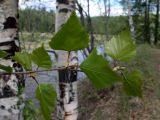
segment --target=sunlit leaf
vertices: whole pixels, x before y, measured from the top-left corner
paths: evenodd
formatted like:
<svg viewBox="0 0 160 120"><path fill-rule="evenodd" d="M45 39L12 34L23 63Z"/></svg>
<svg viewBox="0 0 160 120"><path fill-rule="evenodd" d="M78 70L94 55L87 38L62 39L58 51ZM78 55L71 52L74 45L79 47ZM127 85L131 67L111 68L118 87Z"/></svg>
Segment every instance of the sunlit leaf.
<svg viewBox="0 0 160 120"><path fill-rule="evenodd" d="M50 57L42 45L41 47L40 47L36 49L32 52L31 57L34 63L38 65L40 67L48 69L52 67L52 62Z"/></svg>
<svg viewBox="0 0 160 120"><path fill-rule="evenodd" d="M15 60L20 64L27 70L31 70L32 68L32 63L30 54L26 52L22 52L22 53L19 52L15 54L16 55L11 58L14 60Z"/></svg>
<svg viewBox="0 0 160 120"><path fill-rule="evenodd" d="M0 50L0 58L3 58L7 56L9 54L7 52Z"/></svg>
<svg viewBox="0 0 160 120"><path fill-rule="evenodd" d="M73 12L70 17L67 21L62 27L55 35L52 39L50 43L49 42L50 47L56 50L63 50L70 51L74 51L86 48L87 46L88 48L89 38L89 37L86 31L79 21L77 16L76 16L75 12Z"/></svg>
<svg viewBox="0 0 160 120"><path fill-rule="evenodd" d="M0 64L0 69L8 73L12 73L12 68L9 66L5 66Z"/></svg>
<svg viewBox="0 0 160 120"><path fill-rule="evenodd" d="M132 72L124 74L123 85L124 92L128 95L133 96L143 97L142 96L142 76L141 72L137 71L132 71Z"/></svg>
<svg viewBox="0 0 160 120"><path fill-rule="evenodd" d="M51 120L51 113L53 112L54 108L54 106L56 98L56 93L52 85L53 84L40 84L36 90L36 98L39 100L40 104L41 111L45 119L46 120Z"/></svg>
<svg viewBox="0 0 160 120"><path fill-rule="evenodd" d="M112 70L109 65L107 60L106 59L101 56L103 55L98 55L96 49L94 49L87 59L80 65L81 70L86 74L93 84L97 89L101 89L106 87L110 85L116 81L120 80L119 76L113 71Z"/></svg>
<svg viewBox="0 0 160 120"><path fill-rule="evenodd" d="M114 59L116 60L123 61L128 61L134 58L136 54L136 48L134 43L128 31L125 31L119 34L119 35L114 37L109 41L106 43L106 53Z"/></svg>

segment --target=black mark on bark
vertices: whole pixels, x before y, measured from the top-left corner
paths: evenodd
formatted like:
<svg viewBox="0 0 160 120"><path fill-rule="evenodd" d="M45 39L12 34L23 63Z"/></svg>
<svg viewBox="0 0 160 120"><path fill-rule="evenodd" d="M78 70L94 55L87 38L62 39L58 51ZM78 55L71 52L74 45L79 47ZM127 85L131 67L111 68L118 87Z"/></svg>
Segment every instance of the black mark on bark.
<svg viewBox="0 0 160 120"><path fill-rule="evenodd" d="M9 41L7 42L0 43L0 46L11 46L9 50L6 50L6 52L7 52L11 55L9 56L14 56L16 51L17 53L20 49L19 48L15 43L15 41Z"/></svg>
<svg viewBox="0 0 160 120"><path fill-rule="evenodd" d="M75 82L77 79L77 71L75 70L76 71L72 70L70 74L70 80L71 82Z"/></svg>
<svg viewBox="0 0 160 120"><path fill-rule="evenodd" d="M1 105L0 108L4 110L5 108L5 106L3 105Z"/></svg>
<svg viewBox="0 0 160 120"><path fill-rule="evenodd" d="M3 75L2 80L3 78L4 82L8 82L9 78L10 80L10 75Z"/></svg>
<svg viewBox="0 0 160 120"><path fill-rule="evenodd" d="M69 1L67 0L58 0L56 1L60 4L69 4Z"/></svg>
<svg viewBox="0 0 160 120"><path fill-rule="evenodd" d="M67 69L62 69L64 70L60 70L58 71L59 75L59 82L62 83L60 82L64 83L62 82L67 83L68 79L67 75L66 77L67 73Z"/></svg>
<svg viewBox="0 0 160 120"><path fill-rule="evenodd" d="M60 13L64 12L62 13L69 13L67 12L72 11L66 8L62 8L64 9L60 9L59 12Z"/></svg>
<svg viewBox="0 0 160 120"><path fill-rule="evenodd" d="M16 15L17 19L19 18L19 13Z"/></svg>
<svg viewBox="0 0 160 120"><path fill-rule="evenodd" d="M17 20L13 17L8 17L4 23L3 22L4 26L4 29L13 28L17 28L16 21Z"/></svg>
<svg viewBox="0 0 160 120"><path fill-rule="evenodd" d="M26 87L25 86L25 82L24 75L15 74L15 75L18 80L18 83L17 83L20 94L22 92L22 88ZM13 62L13 67L15 70L15 72L22 72L23 70L22 66L20 64L13 61L14 63ZM16 81L16 80L15 79L15 81Z"/></svg>
<svg viewBox="0 0 160 120"><path fill-rule="evenodd" d="M3 89L4 97L9 97L14 96L14 94L9 85L6 85Z"/></svg>
<svg viewBox="0 0 160 120"><path fill-rule="evenodd" d="M0 3L4 1L5 0L0 0Z"/></svg>

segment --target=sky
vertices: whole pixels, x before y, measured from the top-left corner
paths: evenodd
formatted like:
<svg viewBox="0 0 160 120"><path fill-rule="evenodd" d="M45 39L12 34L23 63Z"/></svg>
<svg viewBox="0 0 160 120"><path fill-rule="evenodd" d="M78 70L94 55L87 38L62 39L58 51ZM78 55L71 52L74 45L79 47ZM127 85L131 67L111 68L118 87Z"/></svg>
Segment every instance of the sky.
<svg viewBox="0 0 160 120"><path fill-rule="evenodd" d="M55 9L55 4L56 0L29 0L25 2L23 1L25 0L19 0L19 5L21 9L23 9L27 7L37 8L40 7L45 7L48 11L51 10L55 10L56 8ZM104 13L104 7L103 2L98 2L99 0L94 0L90 0L90 15L92 16L96 16L103 15ZM118 1L119 0L111 0L111 15L116 16L121 15L123 14L123 10ZM79 0L79 1L82 5L85 11L87 8L87 1L85 0ZM104 0L100 0L101 1L102 1Z"/></svg>

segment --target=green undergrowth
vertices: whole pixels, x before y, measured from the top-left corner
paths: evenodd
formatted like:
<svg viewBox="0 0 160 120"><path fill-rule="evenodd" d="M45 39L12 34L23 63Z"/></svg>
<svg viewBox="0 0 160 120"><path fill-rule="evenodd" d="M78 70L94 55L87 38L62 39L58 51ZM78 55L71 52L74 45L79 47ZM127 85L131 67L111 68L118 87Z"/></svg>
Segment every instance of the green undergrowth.
<svg viewBox="0 0 160 120"><path fill-rule="evenodd" d="M131 119L140 120L156 120L160 119L160 114L159 116L160 108L160 73L159 75L160 69L160 51L157 47L146 45L148 44L145 44L141 45L137 45L137 54L134 60L133 61L126 64L124 66L132 70L132 69L136 69L141 70L144 76L143 83L143 97L142 99L130 97L126 96L121 90L121 84L118 83L110 88L102 90L98 92L92 87L88 80L85 80L79 83L79 94L80 112L79 119L84 120L104 120L108 119L113 120L127 120Z"/></svg>

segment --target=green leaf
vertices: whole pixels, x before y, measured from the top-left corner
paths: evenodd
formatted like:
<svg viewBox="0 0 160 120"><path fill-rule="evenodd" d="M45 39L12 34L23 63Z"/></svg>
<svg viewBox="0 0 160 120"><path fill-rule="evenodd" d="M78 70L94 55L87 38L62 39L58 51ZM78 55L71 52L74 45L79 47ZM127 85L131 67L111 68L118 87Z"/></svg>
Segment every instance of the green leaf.
<svg viewBox="0 0 160 120"><path fill-rule="evenodd" d="M4 51L0 50L0 58L4 58L4 57L8 56L8 53Z"/></svg>
<svg viewBox="0 0 160 120"><path fill-rule="evenodd" d="M40 84L36 90L36 97L39 101L40 103L40 107L43 115L45 119L46 120L51 120L51 113L52 113L54 109L53 110L56 98L56 93L52 85L50 84Z"/></svg>
<svg viewBox="0 0 160 120"><path fill-rule="evenodd" d="M52 39L50 43L49 42L50 47L56 50L63 50L70 51L74 51L86 48L87 46L88 48L89 38L89 37L83 26L81 24L77 17L75 12L73 12L70 17L60 30L58 31Z"/></svg>
<svg viewBox="0 0 160 120"><path fill-rule="evenodd" d="M11 58L14 60L15 60L20 64L27 70L32 70L32 63L30 54L26 52L22 52L22 53L19 52L15 54L16 55Z"/></svg>
<svg viewBox="0 0 160 120"><path fill-rule="evenodd" d="M0 64L0 69L6 71L8 73L12 73L12 68L9 66L5 66Z"/></svg>
<svg viewBox="0 0 160 120"><path fill-rule="evenodd" d="M25 107L24 105L23 112L22 113L25 120L35 120L35 118L39 118L40 114L39 116L39 111L38 110L34 105L32 101L33 100L26 100L25 102L24 100Z"/></svg>
<svg viewBox="0 0 160 120"><path fill-rule="evenodd" d="M129 31L125 31L119 34L119 35L114 37L109 41L107 42L106 47L106 53L112 57L113 59L121 61L128 61L134 58L136 54L136 47L132 39L130 33L129 35Z"/></svg>
<svg viewBox="0 0 160 120"><path fill-rule="evenodd" d="M52 67L52 62L50 57L44 48L43 45L42 46L36 49L32 52L31 57L34 63L38 65L40 67L48 69Z"/></svg>
<svg viewBox="0 0 160 120"><path fill-rule="evenodd" d="M87 59L80 65L81 70L86 74L93 84L97 89L101 89L106 87L110 85L119 80L120 80L120 76L119 78L118 75L113 71L112 70L109 65L107 60L102 57L102 55L98 55L96 49L94 49Z"/></svg>
<svg viewBox="0 0 160 120"><path fill-rule="evenodd" d="M133 71L129 73L126 73L126 76L124 73L123 86L124 91L127 95L134 96L142 97L142 76L141 72L137 71Z"/></svg>

